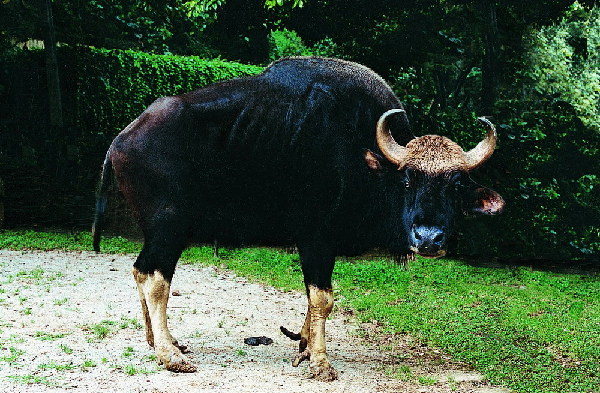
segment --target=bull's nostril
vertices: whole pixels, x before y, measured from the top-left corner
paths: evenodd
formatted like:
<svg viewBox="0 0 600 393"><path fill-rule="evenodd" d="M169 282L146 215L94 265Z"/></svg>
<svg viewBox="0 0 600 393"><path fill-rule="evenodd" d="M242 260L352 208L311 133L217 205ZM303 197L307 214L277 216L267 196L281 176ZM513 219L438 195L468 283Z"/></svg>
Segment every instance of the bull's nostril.
<svg viewBox="0 0 600 393"><path fill-rule="evenodd" d="M439 243L440 241L441 243L444 238L444 234L443 233L440 233L436 234L433 240L433 241Z"/></svg>

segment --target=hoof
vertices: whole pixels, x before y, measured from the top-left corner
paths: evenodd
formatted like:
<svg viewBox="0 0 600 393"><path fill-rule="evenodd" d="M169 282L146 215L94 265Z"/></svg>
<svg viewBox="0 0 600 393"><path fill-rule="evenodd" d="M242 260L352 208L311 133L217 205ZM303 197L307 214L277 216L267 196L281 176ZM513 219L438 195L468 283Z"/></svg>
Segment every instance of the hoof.
<svg viewBox="0 0 600 393"><path fill-rule="evenodd" d="M338 372L328 362L327 364L315 365L310 365L311 378L323 382L330 382L338 379Z"/></svg>
<svg viewBox="0 0 600 393"><path fill-rule="evenodd" d="M157 349L156 354L159 362L163 364L167 370L174 372L181 373L191 373L197 371L197 367L190 362L187 357L182 354L179 348L171 346L167 348Z"/></svg>
<svg viewBox="0 0 600 393"><path fill-rule="evenodd" d="M192 373L197 371L197 367L188 361L186 360L181 360L177 362L172 362L166 365L166 369L172 372L181 373Z"/></svg>

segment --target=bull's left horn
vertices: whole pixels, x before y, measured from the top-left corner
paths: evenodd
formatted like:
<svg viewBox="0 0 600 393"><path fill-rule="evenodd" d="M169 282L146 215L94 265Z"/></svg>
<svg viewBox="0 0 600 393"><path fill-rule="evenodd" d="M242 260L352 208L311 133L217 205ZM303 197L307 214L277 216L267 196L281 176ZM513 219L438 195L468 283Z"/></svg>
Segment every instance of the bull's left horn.
<svg viewBox="0 0 600 393"><path fill-rule="evenodd" d="M376 140L379 147L384 156L391 162L401 168L404 166L407 154L407 148L397 143L392 136L387 125L389 116L398 113L405 113L405 110L401 109L392 109L385 112L378 120L376 132Z"/></svg>
<svg viewBox="0 0 600 393"><path fill-rule="evenodd" d="M496 144L497 136L495 127L489 120L484 117L479 117L477 120L482 124L487 131L486 137L475 147L469 151L465 153L465 157L467 164L466 170L469 171L476 168L482 164L493 154Z"/></svg>

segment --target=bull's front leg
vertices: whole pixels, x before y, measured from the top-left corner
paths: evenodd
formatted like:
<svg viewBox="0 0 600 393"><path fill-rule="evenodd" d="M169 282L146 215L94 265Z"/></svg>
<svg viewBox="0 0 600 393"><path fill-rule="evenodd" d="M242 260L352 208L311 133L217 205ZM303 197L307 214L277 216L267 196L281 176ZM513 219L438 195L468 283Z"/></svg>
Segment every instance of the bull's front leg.
<svg viewBox="0 0 600 393"><path fill-rule="evenodd" d="M185 347L179 347L170 332L167 325L167 316L166 312L170 289L170 284L159 271L149 274L142 273L134 267L133 274L137 285L145 321L146 331L146 338L149 344L154 347L157 358L168 370L176 372L195 372L196 368L182 353Z"/></svg>
<svg viewBox="0 0 600 393"><path fill-rule="evenodd" d="M308 325L307 347L304 351L298 354L293 363L296 367L303 359L310 359L310 369L312 374L315 379L323 381L331 381L337 379L338 373L329 362L326 351L325 330L326 320L333 308L334 301L332 289L321 289L314 286L309 286L308 291L309 315Z"/></svg>
<svg viewBox="0 0 600 393"><path fill-rule="evenodd" d="M313 378L322 381L331 381L337 379L338 374L331 364L327 356L325 337L325 328L326 320L333 308L334 302L333 293L331 285L331 276L333 268L334 258L326 259L326 263L315 264L315 259L311 258L312 254L301 249L302 266L304 274L308 300L308 311L301 332L297 334L291 332L281 326L281 331L289 338L300 341L298 353L291 364L296 367L305 360L309 360L309 367Z"/></svg>

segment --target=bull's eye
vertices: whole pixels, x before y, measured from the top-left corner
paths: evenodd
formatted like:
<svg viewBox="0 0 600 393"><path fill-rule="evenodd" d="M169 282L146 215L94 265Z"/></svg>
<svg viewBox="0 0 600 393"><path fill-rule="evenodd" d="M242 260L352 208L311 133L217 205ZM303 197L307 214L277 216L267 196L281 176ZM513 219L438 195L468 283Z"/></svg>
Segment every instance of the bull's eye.
<svg viewBox="0 0 600 393"><path fill-rule="evenodd" d="M458 190L459 189L463 186L463 177L461 173L455 173L450 179L450 183L453 184L454 188Z"/></svg>
<svg viewBox="0 0 600 393"><path fill-rule="evenodd" d="M411 182L407 180L406 180L402 183L404 183L405 188L410 188L411 186Z"/></svg>

